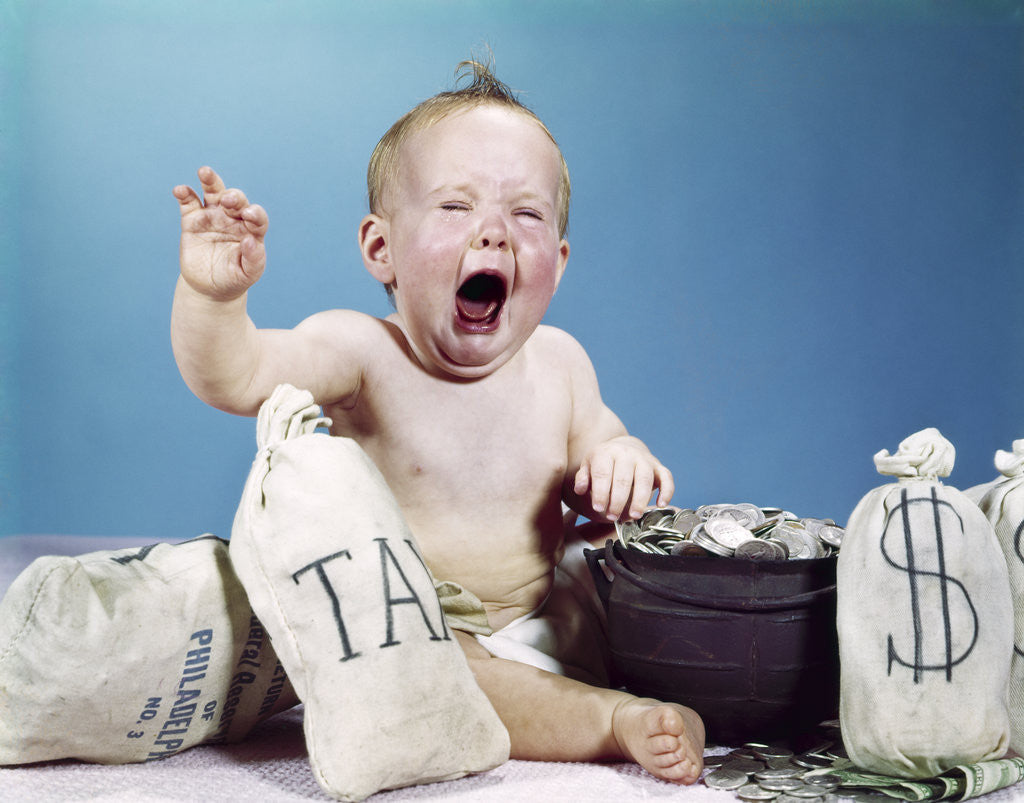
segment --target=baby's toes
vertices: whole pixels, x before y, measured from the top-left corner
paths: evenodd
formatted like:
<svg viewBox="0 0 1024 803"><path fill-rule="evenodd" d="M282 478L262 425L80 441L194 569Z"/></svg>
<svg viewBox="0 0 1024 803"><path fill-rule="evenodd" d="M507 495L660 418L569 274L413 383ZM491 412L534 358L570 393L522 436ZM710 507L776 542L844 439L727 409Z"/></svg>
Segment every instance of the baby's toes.
<svg viewBox="0 0 1024 803"><path fill-rule="evenodd" d="M685 731L685 722L681 713L674 707L664 704L655 709L658 715L657 720L657 729L660 733L672 736L679 736Z"/></svg>
<svg viewBox="0 0 1024 803"><path fill-rule="evenodd" d="M661 769L666 769L676 767L688 761L687 757L681 754L682 751L674 751L651 755L650 764Z"/></svg>
<svg viewBox="0 0 1024 803"><path fill-rule="evenodd" d="M688 759L675 760L664 766L659 767L657 774L665 780L669 781L687 783L693 783L699 776L700 772L696 764Z"/></svg>
<svg viewBox="0 0 1024 803"><path fill-rule="evenodd" d="M674 757L679 758L682 751L679 737L669 734L660 734L649 738L647 746L650 753L655 756L664 756L668 761Z"/></svg>

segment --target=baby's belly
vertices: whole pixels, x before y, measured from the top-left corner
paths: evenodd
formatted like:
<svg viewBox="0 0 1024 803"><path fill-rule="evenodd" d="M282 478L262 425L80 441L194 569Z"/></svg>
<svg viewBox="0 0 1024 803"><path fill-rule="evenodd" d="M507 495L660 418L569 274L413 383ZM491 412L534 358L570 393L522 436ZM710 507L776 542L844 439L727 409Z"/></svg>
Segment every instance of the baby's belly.
<svg viewBox="0 0 1024 803"><path fill-rule="evenodd" d="M478 597L484 605L492 627L498 628L535 609L545 600L552 586L555 568L563 553L563 525L559 504L556 498L553 503L544 505L544 514L523 515L523 511L535 511L541 507L534 499L527 504L501 506L495 503L480 505L474 511L476 515L457 515L454 511L466 510L464 505L444 510L434 507L406 508L406 518L427 563L436 580L457 583Z"/></svg>
<svg viewBox="0 0 1024 803"><path fill-rule="evenodd" d="M553 570L545 576L532 581L516 591L502 599L487 599L478 595L484 604L490 625L494 630L498 630L520 617L534 610L542 604L550 592L553 581Z"/></svg>
<svg viewBox="0 0 1024 803"><path fill-rule="evenodd" d="M492 628L496 630L541 606L552 587L557 556L531 555L497 557L493 556L475 561L443 559L432 561L428 550L424 550L427 562L436 579L455 582L478 597L482 602Z"/></svg>

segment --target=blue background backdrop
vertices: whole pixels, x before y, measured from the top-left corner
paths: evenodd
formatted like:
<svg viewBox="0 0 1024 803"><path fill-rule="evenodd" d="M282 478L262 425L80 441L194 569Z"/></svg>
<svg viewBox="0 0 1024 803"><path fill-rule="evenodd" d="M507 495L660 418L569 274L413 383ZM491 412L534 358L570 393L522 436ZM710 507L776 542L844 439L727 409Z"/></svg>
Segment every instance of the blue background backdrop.
<svg viewBox="0 0 1024 803"><path fill-rule="evenodd" d="M387 314L385 294L362 267L354 236L365 207L365 164L377 139L410 105L450 85L456 63L486 42L495 53L497 71L548 124L564 150L574 182L570 265L547 320L574 333L594 360L606 400L676 473L679 504L745 500L845 520L860 496L881 482L870 457L924 426L937 426L959 449L951 484L962 488L994 478L991 455L1024 434L1021 307L1024 296L1024 19L1021 2L579 2L171 2L0 0L0 259L0 533L133 534L152 541L211 531L226 537L255 446L254 423L207 408L187 391L172 360L167 323L177 271L178 210L170 190L208 162L270 211L269 271L251 295L250 311L259 326L288 326L329 305Z"/></svg>

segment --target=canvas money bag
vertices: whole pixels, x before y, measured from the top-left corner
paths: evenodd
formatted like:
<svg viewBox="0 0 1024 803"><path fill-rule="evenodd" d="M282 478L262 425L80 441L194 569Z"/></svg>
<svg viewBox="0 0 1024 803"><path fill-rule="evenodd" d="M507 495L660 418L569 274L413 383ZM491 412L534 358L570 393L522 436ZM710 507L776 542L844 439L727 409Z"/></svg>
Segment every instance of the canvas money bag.
<svg viewBox="0 0 1024 803"><path fill-rule="evenodd" d="M18 764L67 758L104 763L140 762L169 756L195 744L239 741L261 720L296 704L297 699L230 563L227 542L209 535L180 543L95 552L77 557L39 557L15 579L0 603L0 764Z"/></svg>
<svg viewBox="0 0 1024 803"><path fill-rule="evenodd" d="M897 481L872 490L859 503L849 519L837 567L837 621L841 665L840 718L844 743L852 761L863 769L904 777L928 777L961 764L1003 757L1009 742L1007 689L1013 634L1013 615L1006 565L990 524L977 506L961 492L938 481L952 471L955 449L936 429L927 429L905 439L894 456L883 450L873 458L880 473L896 476Z"/></svg>
<svg viewBox="0 0 1024 803"><path fill-rule="evenodd" d="M1009 688L1009 702L1011 726L1011 748L1019 754L1024 754L1024 542L1024 438L1013 442L1011 452L1000 450L995 455L995 465L1001 476L989 483L969 489L965 493L975 499L992 524L1006 560L1013 597L1015 629Z"/></svg>
<svg viewBox="0 0 1024 803"><path fill-rule="evenodd" d="M495 767L509 757L509 734L477 684L459 645L447 627L431 577L394 498L376 466L353 440L314 431L324 423L310 393L282 385L260 409L257 425L258 449L233 526L230 557L304 706L304 731L314 776L328 794L344 800L360 800L379 790L452 778Z"/></svg>

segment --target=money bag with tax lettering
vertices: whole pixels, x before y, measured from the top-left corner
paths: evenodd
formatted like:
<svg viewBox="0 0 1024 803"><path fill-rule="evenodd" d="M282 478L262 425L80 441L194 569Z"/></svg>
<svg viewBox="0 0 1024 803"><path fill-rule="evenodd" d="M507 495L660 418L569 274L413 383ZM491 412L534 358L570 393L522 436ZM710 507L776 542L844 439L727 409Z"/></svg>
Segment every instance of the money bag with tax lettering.
<svg viewBox="0 0 1024 803"><path fill-rule="evenodd" d="M1019 754L1024 754L1024 542L1024 438L1013 441L1012 451L997 450L994 463L1001 476L991 482L969 489L965 493L976 501L992 524L1006 560L1013 597L1015 629L1009 688L1011 734L1010 747Z"/></svg>
<svg viewBox="0 0 1024 803"><path fill-rule="evenodd" d="M458 777L492 768L509 758L509 734L474 678L456 638L448 629L430 572L383 476L354 440L314 431L326 423L310 393L282 384L262 406L257 420L258 451L233 523L230 554L235 569L304 707L304 731L313 774L324 791L336 798L355 802L380 790Z"/></svg>
<svg viewBox="0 0 1024 803"><path fill-rule="evenodd" d="M954 446L932 427L905 438L894 456L884 449L873 457L879 473L895 476L895 481L872 490L858 503L848 523L837 567L837 621L841 665L840 718L843 740L852 762L866 770L903 777L930 777L957 765L1003 757L1010 738L1007 690L1013 644L1013 613L1007 567L991 524L971 498L937 479L951 474L955 456Z"/></svg>

